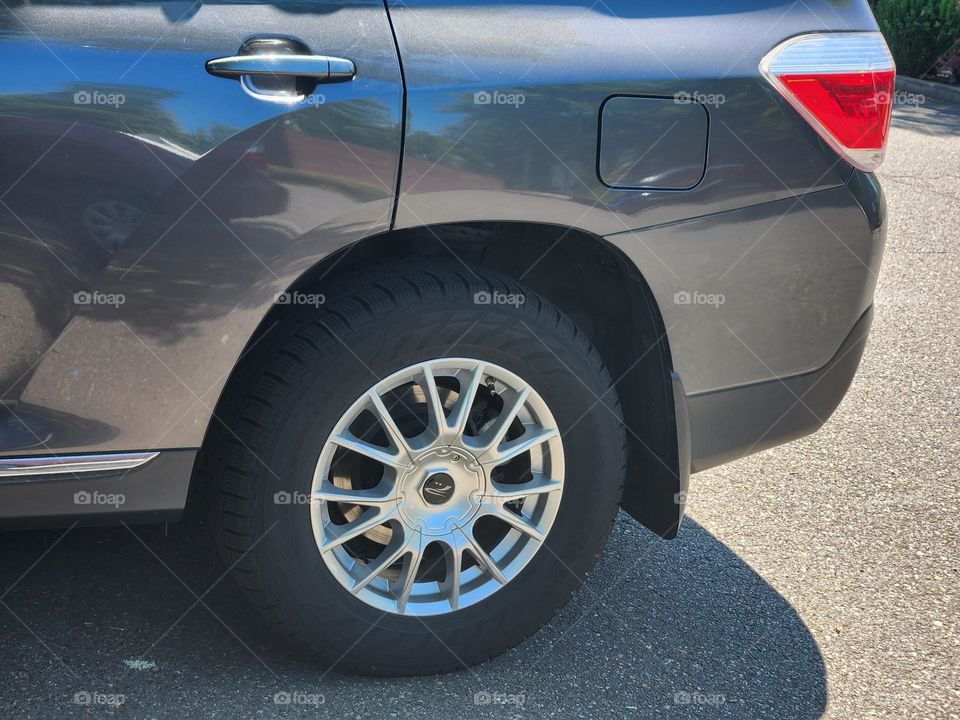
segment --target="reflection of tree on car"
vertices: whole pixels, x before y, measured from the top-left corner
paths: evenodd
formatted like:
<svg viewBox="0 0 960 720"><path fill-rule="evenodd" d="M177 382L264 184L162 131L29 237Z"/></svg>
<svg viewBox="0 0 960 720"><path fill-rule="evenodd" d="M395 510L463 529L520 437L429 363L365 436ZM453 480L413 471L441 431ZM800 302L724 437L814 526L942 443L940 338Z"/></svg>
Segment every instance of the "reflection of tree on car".
<svg viewBox="0 0 960 720"><path fill-rule="evenodd" d="M112 106L99 107L75 102L76 95L87 91L68 87L64 92L31 97L7 96L0 101L0 119L4 133L20 140L0 147L0 179L8 187L27 169L44 177L44 182L30 182L19 195L15 187L7 197L7 204L24 219L42 209L42 219L50 221L52 211L64 236L94 242L102 251L101 256L107 260L131 235L145 215L173 184L186 181L201 153L222 143L234 133L233 129L222 125L189 133L180 129L172 115L161 104L175 93L131 87L119 86L107 89L123 99L122 113ZM243 214L251 216L272 212L283 200L280 188L268 182L251 154L250 163L235 162L244 179L231 176L232 202L217 201L215 188L207 202L230 212L225 219ZM45 120L27 122L19 117L35 114L46 115ZM215 167L216 163L208 163L211 172L223 173L226 167ZM109 182L104 183L104 167L109 167ZM230 163L237 161L237 149L232 149ZM76 193L76 188L90 188L89 192ZM26 198L26 188L37 194Z"/></svg>
<svg viewBox="0 0 960 720"><path fill-rule="evenodd" d="M287 192L265 174L257 149L227 140L203 160L189 147L211 143L212 138L172 131L176 126L171 116L155 103L146 101L133 90L127 89L123 112L73 104L73 91L44 95L44 103L6 95L0 102L0 134L8 140L0 145L0 187L6 189L0 209L0 261L5 269L0 297L10 309L26 302L32 312L12 312L0 319L0 331L7 341L0 363L0 382L27 381L27 371L38 355L81 308L72 301L76 292L100 286L104 270L140 229L146 235L136 244L150 248L217 178L229 173L228 181L217 184L202 200L224 223L235 217L268 215L283 208ZM134 135L124 124L142 124L157 132ZM25 119L21 114L38 111L42 104L48 117ZM106 116L114 128L88 122L97 115ZM215 133L229 137L230 129L221 126Z"/></svg>

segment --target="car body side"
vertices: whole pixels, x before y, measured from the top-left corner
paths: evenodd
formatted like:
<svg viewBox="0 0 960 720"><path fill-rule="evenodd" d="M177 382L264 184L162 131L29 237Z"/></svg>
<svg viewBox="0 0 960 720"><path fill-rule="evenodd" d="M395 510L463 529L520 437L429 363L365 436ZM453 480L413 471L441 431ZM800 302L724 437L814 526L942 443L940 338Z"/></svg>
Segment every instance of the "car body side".
<svg viewBox="0 0 960 720"><path fill-rule="evenodd" d="M4 349L9 418L0 457L162 450L160 457L138 470L96 478L97 487L123 491L134 501L118 517L167 518L182 509L195 459L229 378L271 318L278 294L299 286L323 292L323 276L351 265L341 261L362 246L371 257L416 232L437 238L453 257L470 257L449 229L491 224L561 228L546 253L573 233L617 261L653 309L652 337L621 327L628 356L640 360L654 348L660 359L666 446L652 451L637 437L623 506L663 536L677 532L688 474L815 430L838 405L862 352L884 238L884 199L875 178L850 168L759 76L759 59L782 40L803 32L877 29L866 2L704 1L669 7L653 2L457 3L405 0L343 3L335 13L300 8L295 29L285 5L205 5L190 19L169 24L148 7L73 7L57 19L49 9L16 9L73 58L100 18L120 12L142 38L164 36L153 70L165 59L184 73L198 73L212 42L226 55L252 34L286 30L327 53L357 56L358 76L352 83L321 88L324 103L292 110L246 97L231 83L205 75L173 111L183 125L202 102L224 103L224 116L191 120L207 132L190 153L175 149L180 137L155 128L145 155L146 127L80 126L92 136L122 132L140 143L123 153L131 172L159 158L168 170L144 220L121 250L100 266L66 244L52 249L8 219L30 253L51 255L29 267L8 258L0 272L15 294L14 312L32 318L39 340ZM699 105L709 120L703 176L689 189L610 188L598 168L605 102L616 97L678 101ZM9 520L92 517L86 508L70 507L49 483L39 511L37 483L0 483ZM29 133L38 120L27 98L17 106L7 97L8 135ZM644 128L642 112L636 118L640 143L622 151L635 159L676 138ZM125 297L123 307L72 304L64 299L88 290ZM634 397L625 407L627 424L637 420L652 397ZM54 139L74 119L42 111ZM312 153L318 166L340 163L347 169L333 181L329 168L309 168ZM133 63L150 43L145 39L123 49ZM349 46L360 16L366 34ZM123 162L114 158L92 171L103 173ZM267 148L262 168L250 148ZM79 38L69 18L88 30ZM43 200L26 202L42 215Z"/></svg>

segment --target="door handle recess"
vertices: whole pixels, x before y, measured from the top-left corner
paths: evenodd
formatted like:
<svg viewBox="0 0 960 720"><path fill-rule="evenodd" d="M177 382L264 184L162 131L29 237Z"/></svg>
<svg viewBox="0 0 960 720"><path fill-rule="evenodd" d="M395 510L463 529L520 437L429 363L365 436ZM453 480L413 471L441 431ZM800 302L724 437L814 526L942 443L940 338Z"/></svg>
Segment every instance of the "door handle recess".
<svg viewBox="0 0 960 720"><path fill-rule="evenodd" d="M247 75L308 77L319 83L324 82L334 82L352 79L356 74L355 64L347 59L316 55L270 54L263 53L231 56L212 59L206 62L205 67L210 74L221 77L237 79Z"/></svg>

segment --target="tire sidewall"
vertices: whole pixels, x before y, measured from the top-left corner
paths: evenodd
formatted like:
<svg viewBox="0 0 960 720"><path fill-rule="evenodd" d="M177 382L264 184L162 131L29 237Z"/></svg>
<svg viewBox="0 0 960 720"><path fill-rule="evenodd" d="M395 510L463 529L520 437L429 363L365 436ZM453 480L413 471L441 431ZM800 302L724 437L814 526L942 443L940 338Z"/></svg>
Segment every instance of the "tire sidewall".
<svg viewBox="0 0 960 720"><path fill-rule="evenodd" d="M258 533L265 533L256 550L284 606L294 609L297 627L309 640L372 662L401 667L403 640L427 632L445 648L445 656L489 656L517 642L549 618L582 582L604 544L614 518L622 486L624 433L615 394L576 341L576 330L564 317L560 324L545 321L541 301L519 307L480 306L446 299L440 302L413 305L374 317L360 327L343 322L335 311L323 313L317 321L335 342L318 348L300 370L276 415L278 419L260 466ZM565 483L559 510L546 541L519 574L485 600L454 612L428 617L401 616L369 606L343 588L324 563L315 543L309 504L275 503L278 492L308 498L319 456L333 428L350 406L381 379L411 365L445 357L466 357L497 364L516 374L543 398L558 424L564 448ZM481 627L495 627L497 631L477 632ZM397 657L391 657L391 647L398 647Z"/></svg>

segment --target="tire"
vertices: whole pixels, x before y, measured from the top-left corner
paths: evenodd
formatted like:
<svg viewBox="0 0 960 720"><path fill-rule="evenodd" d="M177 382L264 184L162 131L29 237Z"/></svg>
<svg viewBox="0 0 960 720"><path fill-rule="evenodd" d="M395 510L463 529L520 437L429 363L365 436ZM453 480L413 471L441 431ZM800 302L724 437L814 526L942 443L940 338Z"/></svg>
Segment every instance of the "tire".
<svg viewBox="0 0 960 720"><path fill-rule="evenodd" d="M278 636L291 646L343 671L391 675L447 672L474 665L517 644L548 620L579 586L604 547L616 515L625 474L625 437L619 402L606 368L587 338L557 308L515 282L485 270L473 274L462 266L436 265L384 268L327 290L325 305L282 307L283 319L255 346L256 360L250 362L230 405L219 413L222 424L210 463L214 466L213 522L219 548L236 582ZM351 593L331 569L333 551L321 556L311 506L331 507L303 500L314 490L313 476L335 425L374 384L401 369L439 358L473 358L521 378L549 408L562 441L562 458L555 457L553 444L538 457L564 465L562 495L546 494L554 513L546 539L537 544L520 533L520 544L534 554L506 583L478 602L444 612L411 615L376 607ZM490 580L475 560L476 584ZM509 305L482 301L511 296L519 302ZM424 562L411 576L416 582L427 569ZM405 612L433 605L413 604L413 594ZM496 405L500 396L488 392L486 403ZM485 492L471 494L471 502L483 502ZM384 578L404 570L391 568ZM464 567L474 558L463 554Z"/></svg>

